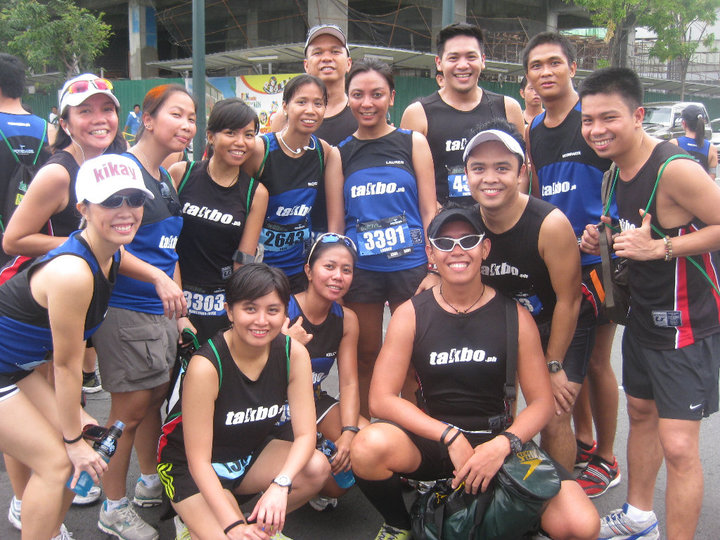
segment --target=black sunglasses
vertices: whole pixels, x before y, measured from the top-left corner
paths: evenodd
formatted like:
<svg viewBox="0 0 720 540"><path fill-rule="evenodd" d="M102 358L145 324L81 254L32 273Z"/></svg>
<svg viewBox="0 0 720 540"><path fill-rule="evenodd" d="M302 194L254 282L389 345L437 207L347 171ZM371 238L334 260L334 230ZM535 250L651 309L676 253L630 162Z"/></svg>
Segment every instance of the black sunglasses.
<svg viewBox="0 0 720 540"><path fill-rule="evenodd" d="M143 206L148 198L144 192L139 192L128 195L121 195L117 194L111 196L99 203L102 207L110 209L116 209L121 207L124 201L130 208L137 208Z"/></svg>
<svg viewBox="0 0 720 540"><path fill-rule="evenodd" d="M471 235L467 235L457 239L446 237L429 238L430 243L437 249L444 252L449 252L453 250L456 245L459 245L465 252L478 246L484 238L485 234L473 234Z"/></svg>
<svg viewBox="0 0 720 540"><path fill-rule="evenodd" d="M172 197L171 191L167 184L160 182L159 187L161 196L165 201L168 209L171 215L176 216L182 215L181 208L180 204Z"/></svg>

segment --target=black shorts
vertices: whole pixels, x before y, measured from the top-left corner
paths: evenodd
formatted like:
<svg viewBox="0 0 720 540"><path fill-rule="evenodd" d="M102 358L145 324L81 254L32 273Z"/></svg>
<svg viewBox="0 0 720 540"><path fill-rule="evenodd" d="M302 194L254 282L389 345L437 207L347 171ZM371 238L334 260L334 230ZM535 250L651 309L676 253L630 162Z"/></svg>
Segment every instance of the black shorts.
<svg viewBox="0 0 720 540"><path fill-rule="evenodd" d="M290 417L289 406L286 401L284 411L273 429L272 438L293 442L294 438ZM339 404L339 401L328 394L324 391L320 390L314 392L316 413L316 424L319 424L333 407Z"/></svg>
<svg viewBox="0 0 720 540"><path fill-rule="evenodd" d="M578 326L586 327L607 324L611 322L606 315L603 304L605 297L604 289L602 285L602 267L601 263L582 266L582 297L578 322Z"/></svg>
<svg viewBox="0 0 720 540"><path fill-rule="evenodd" d="M563 361L563 368L569 381L580 384L584 381L587 372L587 368L595 342L596 326L582 327L578 324ZM550 333L550 322L539 326L539 328L543 351L546 351Z"/></svg>
<svg viewBox="0 0 720 540"><path fill-rule="evenodd" d="M624 332L622 345L623 361L623 386L627 394L636 398L654 400L660 418L688 420L698 420L718 411L718 373L720 369L720 333L714 334L680 349L660 350L649 349L639 343L632 335L632 331L628 328Z"/></svg>
<svg viewBox="0 0 720 540"><path fill-rule="evenodd" d="M427 265L423 264L414 268L389 272L374 271L355 268L352 284L344 297L345 302L366 303L383 303L387 301L392 304L398 304L405 301L414 295L419 285L427 274Z"/></svg>
<svg viewBox="0 0 720 540"><path fill-rule="evenodd" d="M31 371L22 370L8 373L0 373L0 402L16 394L19 390L16 383L28 376L33 372Z"/></svg>

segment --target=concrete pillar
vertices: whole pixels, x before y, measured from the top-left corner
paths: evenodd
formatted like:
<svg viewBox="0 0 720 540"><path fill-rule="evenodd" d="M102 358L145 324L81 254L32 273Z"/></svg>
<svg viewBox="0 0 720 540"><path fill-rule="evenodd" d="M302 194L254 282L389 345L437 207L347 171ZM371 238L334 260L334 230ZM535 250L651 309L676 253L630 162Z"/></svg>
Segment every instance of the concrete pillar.
<svg viewBox="0 0 720 540"><path fill-rule="evenodd" d="M340 27L347 36L348 30L348 0L308 0L308 24L310 28L320 24L333 24Z"/></svg>
<svg viewBox="0 0 720 540"><path fill-rule="evenodd" d="M432 11L431 30L432 28L431 48L431 52L436 52L436 38L438 33L445 25L443 19L443 8L446 3L453 3L453 23L462 22L467 22L467 0L444 0L441 2L437 2L433 3Z"/></svg>
<svg viewBox="0 0 720 540"><path fill-rule="evenodd" d="M146 63L157 59L157 27L154 7L145 0L129 0L128 7L129 54L128 69L130 78L134 80L145 78L155 77L159 74L157 68L148 67Z"/></svg>

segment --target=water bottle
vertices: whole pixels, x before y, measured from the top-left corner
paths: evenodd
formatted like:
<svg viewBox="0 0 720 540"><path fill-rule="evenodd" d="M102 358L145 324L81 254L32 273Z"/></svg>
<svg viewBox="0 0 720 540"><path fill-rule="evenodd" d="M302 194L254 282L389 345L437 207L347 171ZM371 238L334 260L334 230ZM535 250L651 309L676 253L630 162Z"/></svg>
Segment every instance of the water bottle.
<svg viewBox="0 0 720 540"><path fill-rule="evenodd" d="M116 441L121 436L125 426L122 421L117 420L108 430L103 439L94 444L94 449L107 464L114 454L116 450ZM81 496L86 496L94 484L92 477L87 471L82 471L75 487L71 489L77 494ZM72 477L67 481L67 487L70 488Z"/></svg>
<svg viewBox="0 0 720 540"><path fill-rule="evenodd" d="M333 442L323 437L318 431L317 436L317 448L326 456L330 463L332 463L337 453L337 448ZM337 474L333 473L333 477L340 488L347 489L354 485L355 479L351 471L342 471Z"/></svg>

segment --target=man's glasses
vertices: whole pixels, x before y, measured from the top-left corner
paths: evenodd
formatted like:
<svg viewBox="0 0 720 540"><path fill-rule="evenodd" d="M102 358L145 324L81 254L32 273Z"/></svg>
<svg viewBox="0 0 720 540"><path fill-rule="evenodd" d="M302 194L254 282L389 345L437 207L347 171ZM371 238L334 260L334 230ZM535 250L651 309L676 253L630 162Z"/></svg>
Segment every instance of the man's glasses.
<svg viewBox="0 0 720 540"><path fill-rule="evenodd" d="M465 251L471 250L479 245L485 236L484 234L473 234L471 235L467 235L457 239L446 237L429 238L430 243L437 249L444 252L451 252L457 244Z"/></svg>
<svg viewBox="0 0 720 540"><path fill-rule="evenodd" d="M161 196L165 201L168 209L171 215L176 216L182 216L181 208L180 204L172 197L171 191L167 184L160 182L159 187Z"/></svg>
<svg viewBox="0 0 720 540"><path fill-rule="evenodd" d="M117 194L109 197L100 203L100 206L109 209L116 209L121 207L124 201L130 208L137 208L142 206L145 204L147 197L145 193L141 192L137 192L129 195L121 195Z"/></svg>
<svg viewBox="0 0 720 540"><path fill-rule="evenodd" d="M86 92L92 86L99 90L113 91L113 85L109 80L102 78L92 80L83 80L75 81L66 88L64 94L80 94Z"/></svg>
<svg viewBox="0 0 720 540"><path fill-rule="evenodd" d="M342 243L352 251L354 255L357 254L357 248L352 239L346 236L335 233L326 232L318 236L309 253L308 261L310 261L317 245L321 244L336 243Z"/></svg>

